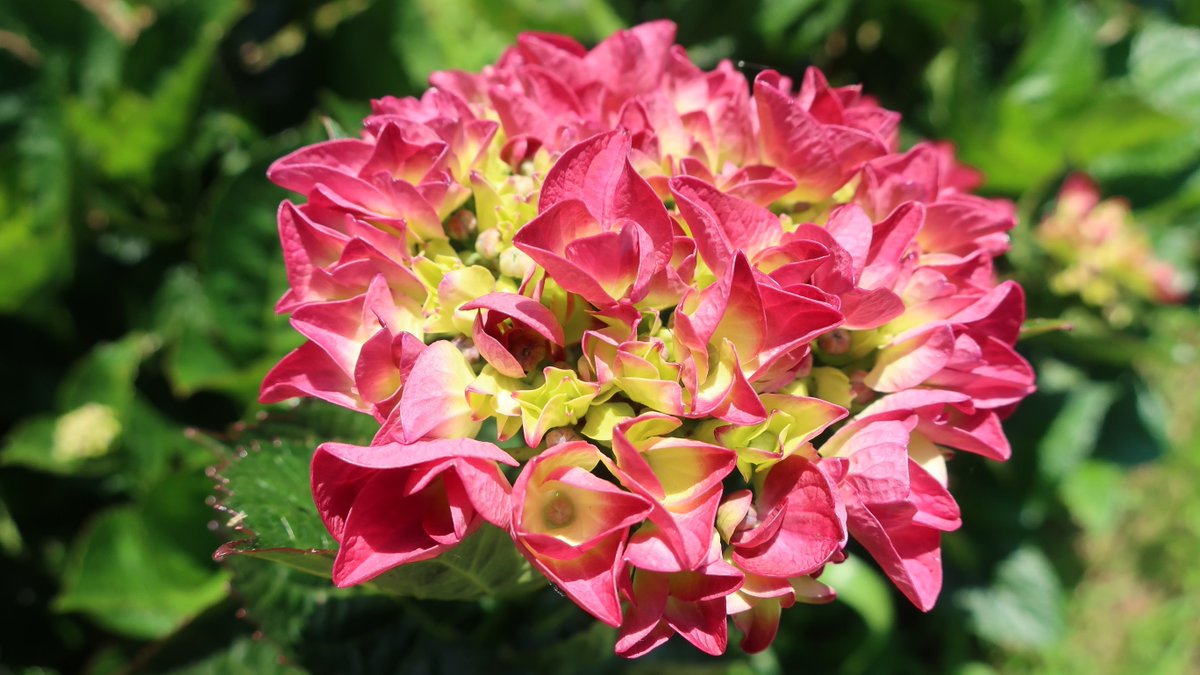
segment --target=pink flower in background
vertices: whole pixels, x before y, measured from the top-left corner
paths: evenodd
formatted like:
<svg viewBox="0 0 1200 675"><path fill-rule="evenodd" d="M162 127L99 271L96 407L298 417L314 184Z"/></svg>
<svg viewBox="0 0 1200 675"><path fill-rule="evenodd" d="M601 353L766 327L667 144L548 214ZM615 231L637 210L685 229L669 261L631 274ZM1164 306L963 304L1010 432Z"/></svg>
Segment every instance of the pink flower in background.
<svg viewBox="0 0 1200 675"><path fill-rule="evenodd" d="M309 396L373 416L380 428L371 447L322 444L312 462L313 494L326 525L340 545L333 576L339 586L364 582L395 567L441 555L486 522L506 530L530 566L596 619L618 628L617 654L639 657L678 635L708 654L724 652L731 619L748 653L768 647L788 606L832 601L837 593L818 579L857 540L913 605L928 611L942 587L940 535L961 525L946 460L956 449L1003 461L1012 453L1000 423L1033 388L1033 371L1013 348L1025 314L1022 288L997 278L993 261L1007 249L1013 205L971 194L981 177L956 162L951 145L925 142L900 151L899 118L854 87L832 87L816 68L795 81L769 69L750 81L728 61L707 72L691 63L667 21L619 32L590 50L563 35L527 34L482 73L440 72L422 97L376 100L358 138L332 140L298 150L272 165L270 179L305 198L280 206L279 229L290 288L277 305L306 341L266 375L260 396L264 403ZM1095 203L1064 196L1064 209L1081 218Z"/></svg>
<svg viewBox="0 0 1200 675"><path fill-rule="evenodd" d="M1099 188L1088 176L1077 174L1069 177L1062 186L1055 209L1037 227L1036 238L1059 269L1050 279L1051 289L1060 294L1078 294L1084 302L1100 308L1109 322L1118 328L1126 326L1133 320L1134 300L1168 303L1183 301L1195 282L1155 253L1146 229L1134 222L1127 201L1115 198L1102 200Z"/></svg>

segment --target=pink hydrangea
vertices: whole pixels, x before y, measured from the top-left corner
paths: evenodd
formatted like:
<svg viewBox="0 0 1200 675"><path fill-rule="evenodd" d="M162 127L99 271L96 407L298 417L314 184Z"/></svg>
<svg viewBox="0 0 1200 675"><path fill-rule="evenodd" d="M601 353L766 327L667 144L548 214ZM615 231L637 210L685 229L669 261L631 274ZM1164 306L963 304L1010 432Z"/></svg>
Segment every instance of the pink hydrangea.
<svg viewBox="0 0 1200 675"><path fill-rule="evenodd" d="M1159 303L1177 303L1185 300L1195 281L1155 253L1146 229L1134 221L1128 202L1121 198L1102 199L1098 186L1085 174L1073 174L1064 182L1053 211L1038 225L1034 233L1038 242L1051 259L1056 270L1049 278L1050 289L1060 295L1078 295L1085 303L1099 308L1108 322L1116 328L1126 327L1135 320L1138 300Z"/></svg>
<svg viewBox="0 0 1200 675"><path fill-rule="evenodd" d="M956 162L950 145L925 142L901 152L897 116L854 87L833 88L815 68L796 81L770 70L749 81L727 61L707 72L690 63L667 21L622 31L589 50L566 36L527 34L482 73L437 72L423 97L376 100L358 138L331 140L298 150L273 164L268 177L304 199L280 205L279 227L290 288L277 306L308 341L280 362L263 381L262 402L310 396L375 417L381 429L368 448L326 442L314 456L311 482L319 511L340 545L334 580L343 586L449 550L485 521L506 529L530 564L594 617L619 628L618 654L644 655L676 633L708 654L725 650L730 616L747 651L765 650L777 631L780 611L796 602L828 602L836 592L818 581L824 567L843 561L851 538L863 545L904 595L923 611L933 607L941 586L940 536L961 523L945 461L956 450L1004 461L1011 452L999 422L1033 389L1033 371L1013 348L1025 313L1021 287L997 280L992 261L1008 247L1013 205L970 194L981 178ZM504 448L496 444L476 439L486 422Z"/></svg>

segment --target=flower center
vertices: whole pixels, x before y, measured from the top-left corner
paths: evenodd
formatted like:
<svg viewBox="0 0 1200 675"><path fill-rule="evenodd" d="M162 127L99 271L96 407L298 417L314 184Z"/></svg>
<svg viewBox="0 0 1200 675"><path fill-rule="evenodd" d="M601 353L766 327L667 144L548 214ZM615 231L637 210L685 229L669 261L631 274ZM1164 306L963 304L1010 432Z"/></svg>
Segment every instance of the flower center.
<svg viewBox="0 0 1200 675"><path fill-rule="evenodd" d="M508 349L525 371L530 371L547 356L545 339L533 332L522 328L514 328L506 334Z"/></svg>
<svg viewBox="0 0 1200 675"><path fill-rule="evenodd" d="M850 349L852 341L850 332L844 329L838 328L818 338L817 345L824 352L831 355L838 355L846 353Z"/></svg>
<svg viewBox="0 0 1200 675"><path fill-rule="evenodd" d="M557 529L569 526L575 519L575 508L570 498L557 490L543 508L543 519L548 529Z"/></svg>

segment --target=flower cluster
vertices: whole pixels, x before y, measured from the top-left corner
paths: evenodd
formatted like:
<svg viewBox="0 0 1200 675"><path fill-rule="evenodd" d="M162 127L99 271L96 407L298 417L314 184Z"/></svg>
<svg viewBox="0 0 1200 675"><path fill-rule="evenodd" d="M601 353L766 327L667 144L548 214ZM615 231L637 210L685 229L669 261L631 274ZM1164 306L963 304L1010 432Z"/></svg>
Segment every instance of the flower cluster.
<svg viewBox="0 0 1200 675"><path fill-rule="evenodd" d="M506 530L528 562L593 617L620 629L615 651L624 656L644 655L676 633L711 655L726 649L728 617L741 629L745 651L763 650L774 638L782 607L833 600L834 591L818 581L824 566L841 562L850 537L862 544L910 601L928 611L941 586L940 534L960 526L959 509L947 489L946 457L957 449L1004 461L1011 453L999 422L1033 387L1033 372L1013 348L1025 312L1021 287L995 279L992 260L1007 248L1012 205L971 195L979 176L956 163L950 146L926 143L898 150L898 117L852 87L834 88L813 68L798 83L770 70L749 81L727 61L707 73L690 62L667 21L620 32L590 50L559 35L526 34L483 73L440 72L422 98L376 100L359 138L331 140L298 150L273 164L269 178L306 199L280 205L279 228L291 287L277 307L308 340L272 370L261 388L264 403L311 396L376 417L381 427L370 448L324 443L312 460L313 497L338 544L334 583L358 584L396 566L437 557L486 523Z"/></svg>
<svg viewBox="0 0 1200 675"><path fill-rule="evenodd" d="M1086 175L1077 174L1069 177L1062 186L1054 211L1041 222L1036 231L1037 241L1062 268L1050 279L1050 287L1058 294L1077 294L1088 304L1101 308L1109 322L1117 327L1127 326L1134 318L1134 298L1162 303L1178 302L1187 296L1191 282L1172 265L1156 257L1144 230L1139 228L1132 220L1128 203L1120 198L1101 201L1099 189Z"/></svg>

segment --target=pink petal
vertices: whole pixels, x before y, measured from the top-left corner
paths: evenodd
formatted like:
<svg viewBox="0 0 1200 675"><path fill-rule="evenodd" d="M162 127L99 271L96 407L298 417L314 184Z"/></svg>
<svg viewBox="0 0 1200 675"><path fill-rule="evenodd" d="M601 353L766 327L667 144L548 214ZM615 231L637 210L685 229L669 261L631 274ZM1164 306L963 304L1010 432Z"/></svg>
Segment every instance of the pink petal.
<svg viewBox="0 0 1200 675"><path fill-rule="evenodd" d="M870 220L862 209L856 205L851 204L835 208L830 215L826 228L836 241L850 256L852 263L852 279L857 280L865 266L872 246L873 226Z"/></svg>
<svg viewBox="0 0 1200 675"><path fill-rule="evenodd" d="M366 481L356 495L343 529L341 545L334 563L333 580L338 587L352 586L369 580L390 569L400 565L430 559L439 555L451 546L438 543L427 534L423 526L423 521L426 510L437 506L421 496L405 496L399 489L403 474L392 472L379 472Z"/></svg>
<svg viewBox="0 0 1200 675"><path fill-rule="evenodd" d="M914 524L903 516L877 515L865 506L848 504L849 532L877 561L885 573L909 600L921 611L928 611L934 607L942 585L940 531Z"/></svg>
<svg viewBox="0 0 1200 675"><path fill-rule="evenodd" d="M722 187L727 195L765 207L788 194L796 187L796 182L788 174L773 167L758 165L742 167L725 181Z"/></svg>
<svg viewBox="0 0 1200 675"><path fill-rule="evenodd" d="M890 290L883 288L878 288L871 291L863 291L856 288L841 295L842 301L841 311L845 317L842 327L852 330L871 330L882 326L904 314L905 307L902 299Z"/></svg>
<svg viewBox="0 0 1200 675"><path fill-rule="evenodd" d="M283 358L264 378L258 401L265 404L280 402L292 398L309 396L321 399L348 409L365 412L370 408L360 401L355 394L352 380L340 366L323 350L313 342L306 342Z"/></svg>
<svg viewBox="0 0 1200 675"><path fill-rule="evenodd" d="M517 540L519 546L531 563L564 593L583 609L602 622L615 627L621 625L621 610L617 592L617 572L623 565L622 557L624 533L614 533L571 560L561 560L537 555L521 545L521 539Z"/></svg>
<svg viewBox="0 0 1200 675"><path fill-rule="evenodd" d="M1007 248L1007 232L1016 225L1014 204L1005 200L988 199L970 194L955 193L940 197L936 203L929 205L925 222L917 236L918 241L924 250L953 253L964 255L981 248L994 256L1001 253Z"/></svg>
<svg viewBox="0 0 1200 675"><path fill-rule="evenodd" d="M314 457L314 463L323 455L345 464L370 469L388 469L413 467L428 463L460 458L490 461L513 466L519 465L510 455L493 444L468 438L424 440L410 443L393 442L375 446L361 446L339 443L325 443L319 446Z"/></svg>
<svg viewBox="0 0 1200 675"><path fill-rule="evenodd" d="M874 368L864 379L864 383L877 391L886 392L897 392L920 384L942 369L950 359L954 346L954 333L948 325L938 325L906 340L886 347L880 352Z"/></svg>
<svg viewBox="0 0 1200 675"><path fill-rule="evenodd" d="M530 328L549 341L562 347L565 343L563 329L552 311L537 301L515 293L494 292L480 297L462 306L461 310L486 309L510 317Z"/></svg>
<svg viewBox="0 0 1200 675"><path fill-rule="evenodd" d="M536 263L545 269L548 275L567 291L578 294L594 305L602 307L612 304L616 299L610 296L608 291L591 273L566 256L566 249L569 244L600 233L599 226L583 202L575 199L566 199L545 209L535 218L519 230L513 240L514 246L531 257ZM582 261L593 267L603 264L610 270L629 264L628 258L622 259L619 248L599 260Z"/></svg>
<svg viewBox="0 0 1200 675"><path fill-rule="evenodd" d="M867 505L904 504L909 499L910 489L909 466L910 461L906 446L883 444L879 444L860 450L849 456L849 465L845 483L854 492L854 500Z"/></svg>
<svg viewBox="0 0 1200 675"><path fill-rule="evenodd" d="M539 200L539 214L563 201L576 199L583 200L589 213L603 224L613 223L621 219L631 219L646 231L654 245L656 263L661 267L669 260L672 234L672 227L665 209L653 190L628 162L630 139L622 129L595 136L572 147L562 155L548 173L542 187Z"/></svg>
<svg viewBox="0 0 1200 675"><path fill-rule="evenodd" d="M749 654L753 654L761 652L768 648L777 634L781 612L781 606L778 601L768 600L769 601L755 603L749 610L732 615L733 622L744 635L739 645L743 651Z"/></svg>
<svg viewBox="0 0 1200 675"><path fill-rule="evenodd" d="M474 377L457 348L447 341L437 341L427 346L417 358L405 382L404 394L398 407L400 428L405 440L416 441L428 435L454 431L470 414L465 392L466 387Z"/></svg>
<svg viewBox="0 0 1200 675"><path fill-rule="evenodd" d="M523 379L527 374L519 361L505 348L501 342L487 333L484 324L483 314L477 314L473 323L472 332L473 343L482 358L502 375L513 378Z"/></svg>
<svg viewBox="0 0 1200 675"><path fill-rule="evenodd" d="M754 95L759 119L761 147L764 157L771 163L785 170L795 178L800 199L818 201L827 197L837 190L847 178L837 160L836 152L826 135L824 127L779 88L780 76L773 71L764 71L757 76L754 83Z"/></svg>
<svg viewBox="0 0 1200 675"><path fill-rule="evenodd" d="M859 413L858 419L863 419L894 412L916 412L926 408L935 409L940 412L943 406L948 405L962 406L969 400L968 396L962 393L940 389L909 389L882 397L873 402Z"/></svg>
<svg viewBox="0 0 1200 675"><path fill-rule="evenodd" d="M362 398L373 403L377 403L387 400L397 392L401 383L400 375L393 358L393 335L385 328L382 328L364 343L355 366L354 377L355 387Z"/></svg>
<svg viewBox="0 0 1200 675"><path fill-rule="evenodd" d="M1011 457L1011 448L995 411L981 410L971 415L952 412L947 424L938 424L928 421L919 422L917 429L934 443L970 452L999 461L1005 461Z"/></svg>
<svg viewBox="0 0 1200 675"><path fill-rule="evenodd" d="M372 144L361 140L353 139L338 139L310 145L293 152L275 161L267 171L268 179L287 190L307 195L324 176L331 173L339 173L349 176L357 176L360 168L365 164L373 151Z"/></svg>
<svg viewBox="0 0 1200 675"><path fill-rule="evenodd" d="M616 654L626 658L636 658L645 654L666 642L674 631L662 620L669 598L669 579L665 574L646 573L640 572L635 575L632 585L633 589L629 611L621 625L616 644Z"/></svg>
<svg viewBox="0 0 1200 675"><path fill-rule="evenodd" d="M722 275L736 252L740 251L752 258L764 249L777 243L782 235L779 219L765 208L721 192L714 187L698 179L682 176L670 180L670 187L682 214L692 230L700 254L715 274Z"/></svg>
<svg viewBox="0 0 1200 675"><path fill-rule="evenodd" d="M958 506L953 497L941 483L927 471L913 460L909 460L910 502L918 509L913 518L914 524L921 525L943 531L952 531L961 527L961 514Z"/></svg>
<svg viewBox="0 0 1200 675"><path fill-rule="evenodd" d="M867 289L886 288L893 288L899 276L900 263L910 251L915 237L925 220L925 208L918 202L906 202L897 208L883 221L875 225L870 250L867 257L867 265L859 279L860 286Z"/></svg>
<svg viewBox="0 0 1200 675"><path fill-rule="evenodd" d="M837 456L848 457L864 449L879 445L894 445L907 448L911 431L917 423L915 415L907 414L908 410L899 410L877 419L858 416L849 423L837 430L832 437L823 444L820 451L823 457Z"/></svg>
<svg viewBox="0 0 1200 675"><path fill-rule="evenodd" d="M759 498L763 504L782 504L783 517L776 535L765 542L746 541L747 547L735 543L733 558L744 570L758 575L783 578L811 574L825 564L844 543L845 529L837 514L837 500L834 487L826 476L812 463L796 454L771 467Z"/></svg>
<svg viewBox="0 0 1200 675"><path fill-rule="evenodd" d="M507 480L492 460L464 460L456 463L456 469L469 502L484 520L501 529L508 529L512 510L511 497L511 488ZM501 462L510 465L513 459L509 457Z"/></svg>

